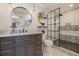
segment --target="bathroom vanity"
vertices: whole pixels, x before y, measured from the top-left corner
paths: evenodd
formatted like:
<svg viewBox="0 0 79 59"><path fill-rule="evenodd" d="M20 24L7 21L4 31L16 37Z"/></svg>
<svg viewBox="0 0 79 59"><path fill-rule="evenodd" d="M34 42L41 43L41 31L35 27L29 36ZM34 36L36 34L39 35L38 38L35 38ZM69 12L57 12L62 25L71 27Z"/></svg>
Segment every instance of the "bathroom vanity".
<svg viewBox="0 0 79 59"><path fill-rule="evenodd" d="M23 34L13 34L0 36L0 56L42 56L42 33L34 33L36 34L30 33L31 34L25 33L27 34L21 33Z"/></svg>

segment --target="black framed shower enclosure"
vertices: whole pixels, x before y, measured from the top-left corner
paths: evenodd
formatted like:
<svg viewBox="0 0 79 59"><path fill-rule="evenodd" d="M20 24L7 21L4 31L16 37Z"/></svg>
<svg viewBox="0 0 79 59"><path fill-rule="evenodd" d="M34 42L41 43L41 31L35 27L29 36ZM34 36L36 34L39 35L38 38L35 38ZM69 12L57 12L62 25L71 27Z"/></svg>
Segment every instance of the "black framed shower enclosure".
<svg viewBox="0 0 79 59"><path fill-rule="evenodd" d="M51 11L47 14L47 38L48 40L52 40L53 45L55 46L62 47L66 49L70 50L79 54L79 36L76 36L73 32L75 31L79 31L78 30L78 28L77 29L77 30L72 30L77 28L76 27L77 27L79 26L79 25L72 25L70 26L71 27L67 26L62 25L64 26L60 26L60 16L62 16L62 14L60 12L60 8L57 8ZM73 31L72 34L73 34L75 35L64 34L66 33L63 34L59 32L62 31L60 32L65 31L63 32L67 31L65 32ZM74 26L76 26L75 28ZM72 27L74 28L71 28ZM71 29L68 29L69 28ZM76 33L77 32L75 32L75 33Z"/></svg>
<svg viewBox="0 0 79 59"><path fill-rule="evenodd" d="M48 40L52 40L53 44L53 45L60 46L60 8L57 8L51 11L47 14L47 38Z"/></svg>

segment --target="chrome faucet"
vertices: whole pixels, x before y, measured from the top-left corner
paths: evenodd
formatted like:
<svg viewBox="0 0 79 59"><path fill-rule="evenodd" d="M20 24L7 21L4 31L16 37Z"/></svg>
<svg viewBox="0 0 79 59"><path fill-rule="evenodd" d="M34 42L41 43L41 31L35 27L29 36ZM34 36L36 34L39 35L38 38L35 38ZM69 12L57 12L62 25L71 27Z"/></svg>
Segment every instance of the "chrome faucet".
<svg viewBox="0 0 79 59"><path fill-rule="evenodd" d="M9 27L13 29L12 30L11 33L15 33L16 29L17 28L16 23L12 23L12 26Z"/></svg>

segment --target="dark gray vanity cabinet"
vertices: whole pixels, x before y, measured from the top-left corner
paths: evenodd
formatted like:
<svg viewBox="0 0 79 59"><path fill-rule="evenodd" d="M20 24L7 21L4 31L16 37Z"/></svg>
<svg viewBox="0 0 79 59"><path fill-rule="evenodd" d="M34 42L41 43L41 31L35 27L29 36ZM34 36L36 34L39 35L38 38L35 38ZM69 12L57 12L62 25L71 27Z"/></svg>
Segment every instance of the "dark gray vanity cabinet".
<svg viewBox="0 0 79 59"><path fill-rule="evenodd" d="M0 37L0 55L3 56L42 56L42 34L34 34L32 35L22 35L14 36L4 37Z"/></svg>

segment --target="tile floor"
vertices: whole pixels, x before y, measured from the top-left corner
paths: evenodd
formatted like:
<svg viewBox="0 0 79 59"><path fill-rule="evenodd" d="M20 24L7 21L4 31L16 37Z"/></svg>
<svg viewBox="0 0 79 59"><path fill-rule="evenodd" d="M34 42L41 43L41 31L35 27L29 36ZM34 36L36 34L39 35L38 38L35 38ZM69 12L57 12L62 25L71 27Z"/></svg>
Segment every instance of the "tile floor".
<svg viewBox="0 0 79 59"><path fill-rule="evenodd" d="M43 52L43 56L79 56L79 54L78 54L67 49L61 47L51 46L44 46Z"/></svg>
<svg viewBox="0 0 79 59"><path fill-rule="evenodd" d="M43 45L42 43L43 47L43 56L79 56L79 54L67 49L60 47L54 46L52 42L53 41L47 40L43 40Z"/></svg>
<svg viewBox="0 0 79 59"><path fill-rule="evenodd" d="M51 47L47 46L49 47L44 48L44 49L43 53L44 51L43 55L46 56L67 56L69 55L55 48Z"/></svg>

